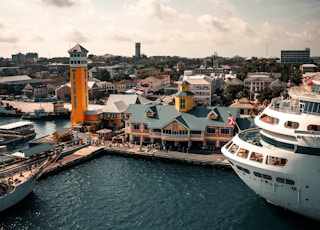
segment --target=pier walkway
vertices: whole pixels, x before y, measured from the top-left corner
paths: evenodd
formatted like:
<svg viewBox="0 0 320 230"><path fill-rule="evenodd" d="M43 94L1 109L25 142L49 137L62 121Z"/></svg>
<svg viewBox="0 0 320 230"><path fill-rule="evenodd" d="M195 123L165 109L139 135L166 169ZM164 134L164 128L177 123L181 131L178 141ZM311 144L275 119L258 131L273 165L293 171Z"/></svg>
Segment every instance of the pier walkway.
<svg viewBox="0 0 320 230"><path fill-rule="evenodd" d="M105 147L106 154L109 154L121 156L127 156L148 158L152 158L160 160L173 161L193 164L198 165L208 166L227 167L231 167L227 161L224 156L220 153L205 154L199 154L182 152L174 151L167 151L149 148L144 146L145 147L140 148L140 146L136 146L132 145L131 146L125 145L121 145L113 144L110 148L110 146Z"/></svg>
<svg viewBox="0 0 320 230"><path fill-rule="evenodd" d="M182 163L219 168L225 168L229 169L230 165L222 154L218 153L208 154L207 155L201 154L189 153L174 151L168 151L153 149L146 147L142 147L135 145L112 144L112 143L106 142L105 145L85 145L81 148L77 148L74 152L64 156L53 163L45 169L40 178L43 178L81 163L89 160L95 157L103 155L111 155L125 157L140 158L154 160L158 160L170 162Z"/></svg>

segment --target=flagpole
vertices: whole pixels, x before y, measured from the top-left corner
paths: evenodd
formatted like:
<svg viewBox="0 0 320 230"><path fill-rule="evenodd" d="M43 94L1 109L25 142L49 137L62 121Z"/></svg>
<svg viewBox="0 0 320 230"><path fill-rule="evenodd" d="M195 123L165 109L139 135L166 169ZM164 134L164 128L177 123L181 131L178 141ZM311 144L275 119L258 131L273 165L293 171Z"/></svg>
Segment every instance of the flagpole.
<svg viewBox="0 0 320 230"><path fill-rule="evenodd" d="M241 131L241 130L236 121L237 120L234 120L235 124L239 131L240 133Z"/></svg>

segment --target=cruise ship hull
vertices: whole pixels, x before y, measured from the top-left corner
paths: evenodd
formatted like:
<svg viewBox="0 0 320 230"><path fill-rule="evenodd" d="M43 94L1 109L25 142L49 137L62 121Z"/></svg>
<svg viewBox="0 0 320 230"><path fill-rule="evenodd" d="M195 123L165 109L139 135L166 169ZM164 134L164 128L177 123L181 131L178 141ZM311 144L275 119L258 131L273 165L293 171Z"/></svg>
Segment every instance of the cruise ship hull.
<svg viewBox="0 0 320 230"><path fill-rule="evenodd" d="M34 174L33 178L32 178L28 180L16 187L14 191L5 196L1 197L0 198L0 212L5 210L21 201L22 200L28 195L32 192L36 182L37 177Z"/></svg>
<svg viewBox="0 0 320 230"><path fill-rule="evenodd" d="M229 162L233 169L243 182L256 193L270 203L284 208L300 214L307 217L320 221L320 195L319 197L320 185L319 177L320 169L319 167L320 163L319 157L315 156L297 153L287 151L278 149L267 149L255 145L251 145L237 137L236 135L231 142L237 144L240 148L243 147L252 151L260 152L268 154L286 158L287 162L284 167L280 167L272 165L264 165L263 167L261 162L252 161L248 158L244 159L231 152L227 149L229 145L225 145L222 149L222 152ZM266 159L263 160L265 163Z"/></svg>

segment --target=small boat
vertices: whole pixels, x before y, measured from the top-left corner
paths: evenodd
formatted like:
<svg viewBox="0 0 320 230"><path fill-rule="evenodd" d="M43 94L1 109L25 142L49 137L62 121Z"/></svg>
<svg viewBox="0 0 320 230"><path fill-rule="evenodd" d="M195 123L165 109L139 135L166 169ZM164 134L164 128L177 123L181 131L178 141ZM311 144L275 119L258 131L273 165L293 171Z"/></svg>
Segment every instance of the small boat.
<svg viewBox="0 0 320 230"><path fill-rule="evenodd" d="M28 114L24 114L22 117L22 119L35 120L53 120L53 114L49 112L46 112L44 108L42 107L38 108L40 109L34 109L34 112Z"/></svg>
<svg viewBox="0 0 320 230"><path fill-rule="evenodd" d="M9 116L17 116L19 117L23 115L22 111L19 109L15 108L8 103L3 103L1 100L0 102L0 115Z"/></svg>
<svg viewBox="0 0 320 230"><path fill-rule="evenodd" d="M4 145L16 143L16 142L29 140L35 138L36 134L34 128L34 124L33 122L19 121L21 122L16 122L0 126L0 145Z"/></svg>
<svg viewBox="0 0 320 230"><path fill-rule="evenodd" d="M61 102L54 102L53 105L53 112L46 112L44 108L40 106L40 108L38 109L34 109L34 112L27 114L22 115L22 119L35 120L41 120L48 121L56 119L70 119L71 111L66 108L64 108L64 104Z"/></svg>
<svg viewBox="0 0 320 230"><path fill-rule="evenodd" d="M54 150L48 151L35 155L26 157L12 154L0 154L0 212L4 211L19 202L32 192L35 185L36 181L41 175L44 169L50 164L58 158L58 152Z"/></svg>

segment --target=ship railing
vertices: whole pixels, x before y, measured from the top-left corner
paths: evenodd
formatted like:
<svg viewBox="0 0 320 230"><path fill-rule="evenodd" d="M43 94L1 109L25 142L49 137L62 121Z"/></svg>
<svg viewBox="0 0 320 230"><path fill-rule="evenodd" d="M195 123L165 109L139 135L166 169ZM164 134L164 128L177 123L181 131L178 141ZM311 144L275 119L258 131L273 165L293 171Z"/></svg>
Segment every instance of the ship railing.
<svg viewBox="0 0 320 230"><path fill-rule="evenodd" d="M288 99L289 100L285 100L281 97L276 97L278 98L273 98L270 104L269 108L280 112L294 114L301 114L302 112L302 111L299 104L296 104L292 101Z"/></svg>
<svg viewBox="0 0 320 230"><path fill-rule="evenodd" d="M260 141L260 128L252 128L250 129L242 130L238 135L238 137L242 140L251 144L253 144L257 146L261 146Z"/></svg>

